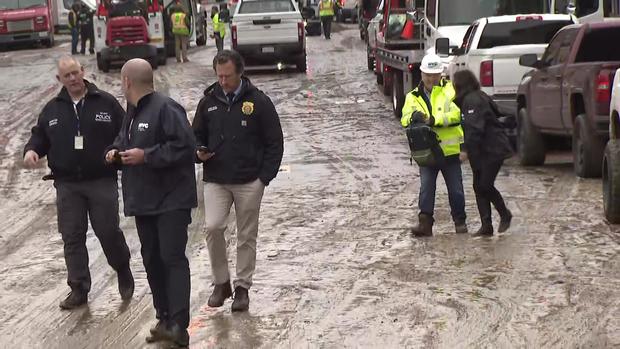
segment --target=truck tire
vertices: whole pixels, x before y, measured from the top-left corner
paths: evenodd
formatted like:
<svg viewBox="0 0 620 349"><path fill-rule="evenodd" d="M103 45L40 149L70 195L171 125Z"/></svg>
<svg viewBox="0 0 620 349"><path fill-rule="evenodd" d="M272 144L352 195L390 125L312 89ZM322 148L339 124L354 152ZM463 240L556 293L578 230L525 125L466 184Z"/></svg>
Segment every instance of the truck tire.
<svg viewBox="0 0 620 349"><path fill-rule="evenodd" d="M96 56L97 64L97 68L101 71L105 73L108 73L110 68L110 63L106 59L101 53L97 53Z"/></svg>
<svg viewBox="0 0 620 349"><path fill-rule="evenodd" d="M607 219L609 223L616 224L620 223L620 141L612 138L607 144L604 152L602 168L603 201L605 218Z"/></svg>
<svg viewBox="0 0 620 349"><path fill-rule="evenodd" d="M542 136L538 130L533 126L528 115L527 108L523 107L518 112L517 149L520 160L520 164L523 166L539 166L544 164L546 154L545 144Z"/></svg>
<svg viewBox="0 0 620 349"><path fill-rule="evenodd" d="M576 175L583 178L587 178L600 177L602 170L602 162L604 146L589 126L586 114L581 114L576 117L573 127L572 150L573 154L574 170Z"/></svg>
<svg viewBox="0 0 620 349"><path fill-rule="evenodd" d="M385 96L390 96L392 92L393 78L394 73L390 70L383 72L383 85L382 91Z"/></svg>
<svg viewBox="0 0 620 349"><path fill-rule="evenodd" d="M207 37L207 28L204 24L201 32L203 33L201 35L196 37L196 45L198 46L202 46L206 45Z"/></svg>
<svg viewBox="0 0 620 349"><path fill-rule="evenodd" d="M394 71L392 75L393 76L392 83L392 102L393 112L395 117L400 120L402 113L402 109L404 104L403 77L403 73L400 71Z"/></svg>
<svg viewBox="0 0 620 349"><path fill-rule="evenodd" d="M153 70L156 70L158 67L159 57L157 55L148 59L148 61L150 64Z"/></svg>
<svg viewBox="0 0 620 349"><path fill-rule="evenodd" d="M301 73L306 73L307 69L307 56L304 52L304 54L300 56L297 60L296 65L297 71Z"/></svg>
<svg viewBox="0 0 620 349"><path fill-rule="evenodd" d="M162 51L159 51L157 56L158 60L158 65L163 66L167 64L167 58L168 58L166 54L165 50L160 50Z"/></svg>

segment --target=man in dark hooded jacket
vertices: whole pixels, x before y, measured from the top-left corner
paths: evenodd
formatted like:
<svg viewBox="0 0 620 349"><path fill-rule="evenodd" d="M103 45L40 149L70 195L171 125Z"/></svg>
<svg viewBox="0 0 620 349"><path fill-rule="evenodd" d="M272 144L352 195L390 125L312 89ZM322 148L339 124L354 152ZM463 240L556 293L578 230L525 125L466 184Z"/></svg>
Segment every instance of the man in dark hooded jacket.
<svg viewBox="0 0 620 349"><path fill-rule="evenodd" d="M218 82L209 87L198 105L193 127L199 148L196 155L199 161L204 163L204 174L205 218L207 230L207 241L215 287L208 301L210 307L221 307L226 299L232 296L225 239L224 234L226 230L230 208L234 202L237 220L237 277L234 281L234 299L231 311L246 311L249 306L248 290L252 284L252 277L255 269L256 251L260 205L264 189L277 175L283 154L283 135L278 115L271 100L242 76L244 68L242 57L234 51L224 50L216 55L214 62Z"/></svg>

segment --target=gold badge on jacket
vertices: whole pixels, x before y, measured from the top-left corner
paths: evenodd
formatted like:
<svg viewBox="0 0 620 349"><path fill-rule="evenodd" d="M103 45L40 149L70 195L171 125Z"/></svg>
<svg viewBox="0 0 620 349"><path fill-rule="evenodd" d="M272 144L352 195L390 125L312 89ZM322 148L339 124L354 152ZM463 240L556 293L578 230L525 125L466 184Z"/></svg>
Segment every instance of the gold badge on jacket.
<svg viewBox="0 0 620 349"><path fill-rule="evenodd" d="M254 110L254 104L255 103L246 101L247 102L243 102L242 109L243 114L248 116L252 114Z"/></svg>

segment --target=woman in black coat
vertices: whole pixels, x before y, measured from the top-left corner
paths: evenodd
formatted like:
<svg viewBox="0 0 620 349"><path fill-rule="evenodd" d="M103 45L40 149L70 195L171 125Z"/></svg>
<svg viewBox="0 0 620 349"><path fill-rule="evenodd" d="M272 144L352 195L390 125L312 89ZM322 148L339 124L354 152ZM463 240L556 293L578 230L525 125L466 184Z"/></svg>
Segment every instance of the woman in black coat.
<svg viewBox="0 0 620 349"><path fill-rule="evenodd" d="M482 225L476 235L489 236L493 234L491 202L499 214L501 219L497 232L505 232L510 226L512 215L506 206L501 194L494 186L494 182L505 159L511 157L513 152L502 125L498 120L498 107L487 94L480 90L479 82L473 73L469 69L455 73L453 82L456 93L455 103L461 108L463 128L465 137L464 142L465 147L473 173L473 185Z"/></svg>

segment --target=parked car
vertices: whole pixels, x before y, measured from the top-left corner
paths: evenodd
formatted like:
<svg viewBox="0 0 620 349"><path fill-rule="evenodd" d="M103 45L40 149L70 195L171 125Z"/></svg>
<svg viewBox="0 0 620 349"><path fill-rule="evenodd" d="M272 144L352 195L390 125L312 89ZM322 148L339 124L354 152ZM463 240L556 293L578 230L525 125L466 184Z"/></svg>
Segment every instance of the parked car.
<svg viewBox="0 0 620 349"><path fill-rule="evenodd" d="M535 54L540 58L548 44L556 33L563 27L576 23L576 18L570 15L552 14L529 14L523 15L499 16L482 18L473 22L466 32L461 46L449 54L456 56L448 65L448 73L452 79L455 72L467 69L472 71L480 81L481 89L496 101L503 110L511 114L516 114L516 93L522 78L531 68L518 65L520 56L524 54ZM440 40L450 40L444 37Z"/></svg>
<svg viewBox="0 0 620 349"><path fill-rule="evenodd" d="M604 211L606 219L611 223L615 224L620 223L620 69L615 71L615 76L612 86L612 95L610 104L609 125L609 140L606 146L604 153L602 169L603 185L603 193Z"/></svg>
<svg viewBox="0 0 620 349"><path fill-rule="evenodd" d="M249 66L254 65L293 64L301 72L305 72L307 68L306 59L306 49L305 24L296 1L288 0L240 0L236 8L232 19L231 32L232 48L241 54Z"/></svg>
<svg viewBox="0 0 620 349"><path fill-rule="evenodd" d="M620 22L616 21L579 24L565 27L556 34L539 60L536 54L527 54L520 57L520 65L537 68L524 76L517 93L518 127L518 151L522 165L540 165L544 163L546 150L550 143L550 136L572 138L572 146L574 170L579 177L595 177L601 175L604 148L609 136L609 108L611 97L611 84L616 70L620 65L620 45L615 44L620 36Z"/></svg>

